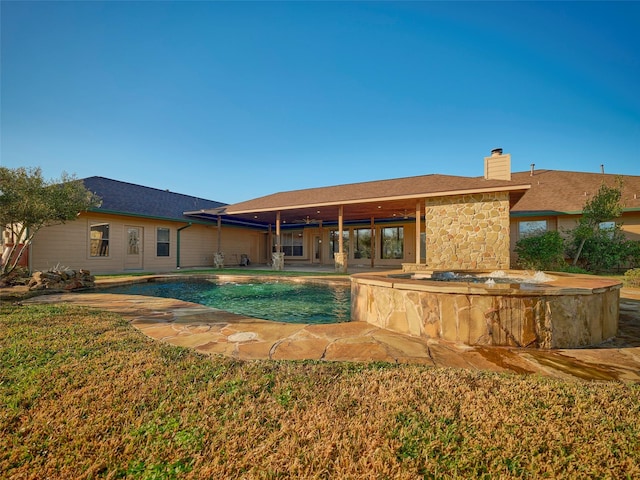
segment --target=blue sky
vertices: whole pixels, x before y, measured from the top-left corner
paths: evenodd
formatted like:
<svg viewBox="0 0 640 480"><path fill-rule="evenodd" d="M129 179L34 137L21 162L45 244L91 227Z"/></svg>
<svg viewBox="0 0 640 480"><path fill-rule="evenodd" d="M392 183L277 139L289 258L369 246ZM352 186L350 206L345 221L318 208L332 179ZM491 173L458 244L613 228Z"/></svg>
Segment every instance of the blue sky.
<svg viewBox="0 0 640 480"><path fill-rule="evenodd" d="M634 2L122 2L1 2L1 165L9 167L41 167L46 179L58 179L63 171L81 178L95 175L231 203L286 190L435 173L476 176L483 175L483 157L497 146L512 154L512 171L528 170L532 162L539 168L598 172L602 163L608 173L640 174L640 3Z"/></svg>

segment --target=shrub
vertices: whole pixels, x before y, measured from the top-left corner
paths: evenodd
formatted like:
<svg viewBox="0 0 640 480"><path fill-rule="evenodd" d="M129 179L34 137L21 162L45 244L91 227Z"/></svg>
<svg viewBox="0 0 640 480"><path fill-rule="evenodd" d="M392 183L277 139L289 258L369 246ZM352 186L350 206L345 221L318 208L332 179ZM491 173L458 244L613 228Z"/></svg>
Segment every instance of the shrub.
<svg viewBox="0 0 640 480"><path fill-rule="evenodd" d="M518 256L518 263L521 268L539 270L562 270L565 265L565 260L564 253L565 247L564 240L558 231L548 231L541 234L527 237L520 240L516 243L515 251Z"/></svg>
<svg viewBox="0 0 640 480"><path fill-rule="evenodd" d="M640 287L640 268L634 268L636 269L631 269L625 272L624 277L624 282L625 286L632 287Z"/></svg>
<svg viewBox="0 0 640 480"><path fill-rule="evenodd" d="M604 272L618 270L628 267L634 267L640 264L640 242L627 240L619 227L614 230L603 230L598 232L584 242L580 264L586 269L591 272ZM573 245L574 249L578 247L578 243L576 240Z"/></svg>
<svg viewBox="0 0 640 480"><path fill-rule="evenodd" d="M628 241L627 244L628 257L627 259L630 266L636 268L640 267L640 241Z"/></svg>

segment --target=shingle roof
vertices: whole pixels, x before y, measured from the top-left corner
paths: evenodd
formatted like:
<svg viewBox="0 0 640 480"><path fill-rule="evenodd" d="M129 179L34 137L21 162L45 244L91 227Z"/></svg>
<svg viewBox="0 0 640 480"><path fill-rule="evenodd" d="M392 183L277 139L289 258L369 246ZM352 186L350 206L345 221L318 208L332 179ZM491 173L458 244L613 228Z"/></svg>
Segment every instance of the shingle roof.
<svg viewBox="0 0 640 480"><path fill-rule="evenodd" d="M529 182L531 187L510 210L512 214L520 215L538 212L577 213L582 212L585 202L597 192L603 182L610 186L614 186L617 177L621 177L623 181L622 199L621 203L628 209L640 209L640 176L606 174L551 170L536 170L532 176L530 172L518 172L512 174L512 180L519 182Z"/></svg>
<svg viewBox="0 0 640 480"><path fill-rule="evenodd" d="M269 195L231 205L226 208L226 213L232 214L236 213L305 206L334 205L340 203L351 203L404 198L415 198L451 192L494 190L514 190L524 188L529 184L529 180L522 182L499 180L486 180L482 177L478 178L434 174L419 176L340 185L282 192Z"/></svg>
<svg viewBox="0 0 640 480"><path fill-rule="evenodd" d="M102 205L95 211L103 211L111 213L177 220L193 220L182 213L189 211L218 208L227 204L219 202L167 191L114 180L97 176L82 179L86 188L102 198Z"/></svg>
<svg viewBox="0 0 640 480"><path fill-rule="evenodd" d="M367 203L408 199L462 192L501 190L515 190L524 192L511 208L512 215L546 214L550 212L565 213L579 213L589 197L596 193L603 181L608 185L614 185L617 177L623 177L623 205L628 209L640 209L640 176L618 175L551 170L536 170L532 176L530 171L512 173L512 181L498 180L487 180L482 177L462 177L436 174L280 192L231 205L219 202L114 180L102 177L89 177L82 180L87 188L102 198L103 202L98 211L176 220L192 220L197 215L184 216L185 212L209 211L226 206L225 216L245 212L273 211L324 205ZM204 219L215 220L216 215L203 215Z"/></svg>

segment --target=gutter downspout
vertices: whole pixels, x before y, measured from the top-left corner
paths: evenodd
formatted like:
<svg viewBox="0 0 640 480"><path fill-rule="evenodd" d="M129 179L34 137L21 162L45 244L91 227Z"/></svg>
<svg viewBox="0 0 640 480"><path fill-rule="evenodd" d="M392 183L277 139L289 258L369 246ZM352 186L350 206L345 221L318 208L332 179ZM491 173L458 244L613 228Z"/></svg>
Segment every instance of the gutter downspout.
<svg viewBox="0 0 640 480"><path fill-rule="evenodd" d="M182 268L180 266L180 250L181 252L180 244L180 240L181 236L180 235L181 231L192 226L192 222L190 222L186 225L177 229L177 253L176 268L178 269Z"/></svg>

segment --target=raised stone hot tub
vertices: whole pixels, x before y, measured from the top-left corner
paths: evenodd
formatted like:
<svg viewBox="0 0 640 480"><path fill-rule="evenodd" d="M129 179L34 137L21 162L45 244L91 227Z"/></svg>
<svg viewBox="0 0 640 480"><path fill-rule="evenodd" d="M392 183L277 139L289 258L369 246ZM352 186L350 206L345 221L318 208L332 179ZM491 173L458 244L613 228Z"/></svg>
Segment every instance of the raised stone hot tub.
<svg viewBox="0 0 640 480"><path fill-rule="evenodd" d="M585 275L554 273L542 274L535 282L531 273L511 270L506 272L474 271L402 273L394 272L356 274L351 277L352 320L364 321L380 327L410 335L459 342L469 345L511 346L537 348L570 348L596 345L616 335L619 315L619 290L622 284L615 280Z"/></svg>

